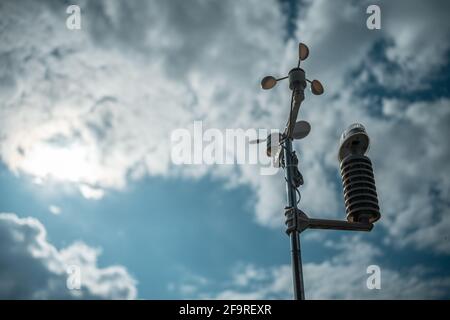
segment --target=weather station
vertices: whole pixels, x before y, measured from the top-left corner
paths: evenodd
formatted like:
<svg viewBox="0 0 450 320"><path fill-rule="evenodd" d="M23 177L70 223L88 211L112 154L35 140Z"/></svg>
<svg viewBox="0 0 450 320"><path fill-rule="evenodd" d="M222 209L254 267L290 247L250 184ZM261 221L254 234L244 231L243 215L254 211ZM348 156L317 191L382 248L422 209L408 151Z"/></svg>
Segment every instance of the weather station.
<svg viewBox="0 0 450 320"><path fill-rule="evenodd" d="M307 214L298 208L301 196L299 189L304 183L303 177L299 169L299 161L292 144L294 140L299 140L307 137L311 129L310 124L305 120L297 121L300 107L304 99L304 91L308 83L312 94L321 96L324 92L324 88L319 80L307 80L305 71L300 66L302 61L306 60L309 55L309 48L304 44L300 42L299 47L297 67L290 70L287 76L279 78L268 76L264 77L261 82L262 89L267 90L272 88L280 81L288 79L289 88L292 92L290 108L287 124L283 133L272 133L267 138L250 141L250 143L267 142L267 155L273 158L275 165L284 169L286 183L287 203L285 210L285 216L286 232L290 239L294 300L305 300L300 243L300 234L308 229L319 229L357 231L371 231L375 222L380 219L380 211L371 160L366 155L369 148L369 138L363 125L357 123L348 127L342 134L338 156L343 187L347 221L309 218Z"/></svg>

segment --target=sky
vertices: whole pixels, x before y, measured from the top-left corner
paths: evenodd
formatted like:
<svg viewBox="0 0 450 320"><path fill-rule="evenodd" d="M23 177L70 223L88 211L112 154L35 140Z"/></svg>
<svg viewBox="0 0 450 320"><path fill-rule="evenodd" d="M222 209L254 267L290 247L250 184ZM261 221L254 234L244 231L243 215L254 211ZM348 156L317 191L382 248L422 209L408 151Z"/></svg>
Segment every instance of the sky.
<svg viewBox="0 0 450 320"><path fill-rule="evenodd" d="M450 149L447 140L450 135L450 29L448 1L357 1L332 0L160 1L109 1L5 0L0 2L0 299L291 299L292 295L289 243L284 226L285 188L282 170L272 175L262 175L259 164L177 164L172 160L173 133L181 129L192 133L195 121L201 121L205 129L282 129L288 116L290 93L287 82L281 82L271 91L261 91L260 80L266 75L284 76L296 63L298 41L308 44L311 56L301 64L311 79L320 79L326 89L322 97L307 93L298 118L310 122L312 129L308 137L294 143L304 180L299 207L311 217L346 219L337 155L340 134L353 122L363 123L372 141L368 155L373 163L382 217L370 233L307 230L301 237L306 299L448 299L450 295ZM368 30L366 8L373 3L381 8L381 30ZM70 4L81 8L81 29L70 29L66 25ZM380 268L380 289L367 288L367 268L374 265ZM80 287L70 287L70 268L77 266ZM233 147L225 145L225 153L235 156Z"/></svg>

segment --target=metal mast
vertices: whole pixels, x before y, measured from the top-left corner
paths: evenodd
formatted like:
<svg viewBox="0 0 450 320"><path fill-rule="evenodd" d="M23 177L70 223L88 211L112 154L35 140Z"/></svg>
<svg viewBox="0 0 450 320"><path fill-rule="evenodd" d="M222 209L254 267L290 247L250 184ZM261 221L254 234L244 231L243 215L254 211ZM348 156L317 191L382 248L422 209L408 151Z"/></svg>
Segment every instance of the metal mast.
<svg viewBox="0 0 450 320"><path fill-rule="evenodd" d="M363 126L359 124L352 125L342 134L339 157L343 182L347 221L309 218L306 214L297 207L300 200L299 188L303 183L303 177L298 168L298 159L292 145L293 139L301 139L309 135L310 127L309 122L303 121L296 122L300 107L304 99L304 90L309 82L312 93L320 96L324 91L322 84L317 80L310 81L306 77L305 72L299 64L309 56L309 48L304 44L300 42L298 65L289 72L288 76L276 79L272 76L267 76L262 79L261 86L265 90L273 88L280 80L289 79L289 87L292 92L289 116L284 133L275 135L271 134L265 140L257 139L256 143L267 141L267 154L271 156L275 155L277 163L284 169L286 182L287 204L285 208L286 232L290 237L294 300L305 300L302 266L300 239L300 234L307 228L355 231L370 231L373 227L373 223L380 218L377 196L371 161L365 156L369 143L369 139ZM279 153L273 152L274 147L282 147Z"/></svg>

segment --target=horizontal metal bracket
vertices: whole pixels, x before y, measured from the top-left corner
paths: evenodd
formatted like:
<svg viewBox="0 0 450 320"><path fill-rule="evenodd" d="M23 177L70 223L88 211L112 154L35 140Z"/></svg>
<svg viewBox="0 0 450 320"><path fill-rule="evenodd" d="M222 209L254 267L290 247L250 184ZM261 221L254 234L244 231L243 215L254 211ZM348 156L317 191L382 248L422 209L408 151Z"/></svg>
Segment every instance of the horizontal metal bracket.
<svg viewBox="0 0 450 320"><path fill-rule="evenodd" d="M304 212L299 209L291 207L285 207L285 213L286 221L285 223L287 228L286 233L289 235L292 231L296 231L300 233L304 231L309 228L312 229L342 230L349 231L365 231L367 232L372 230L374 224L367 222L368 223L360 222L351 222L338 220L318 219L312 219L307 216Z"/></svg>

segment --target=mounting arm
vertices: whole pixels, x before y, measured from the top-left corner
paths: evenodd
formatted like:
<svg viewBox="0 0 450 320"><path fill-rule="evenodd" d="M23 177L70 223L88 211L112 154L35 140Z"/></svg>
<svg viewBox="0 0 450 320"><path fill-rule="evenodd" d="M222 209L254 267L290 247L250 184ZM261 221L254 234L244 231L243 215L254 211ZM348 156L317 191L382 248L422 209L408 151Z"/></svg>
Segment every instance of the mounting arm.
<svg viewBox="0 0 450 320"><path fill-rule="evenodd" d="M286 207L285 210L286 221L285 223L287 228L286 233L289 235L292 231L296 231L300 233L309 228L312 229L343 230L350 231L371 231L373 227L373 224L368 222L351 222L338 220L318 219L312 219L307 216L304 212L297 208L290 207Z"/></svg>

